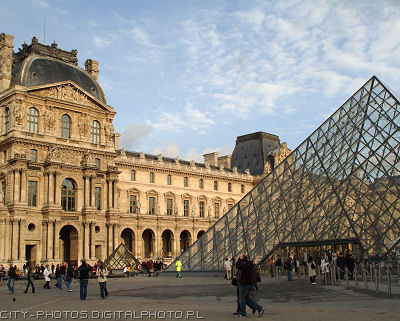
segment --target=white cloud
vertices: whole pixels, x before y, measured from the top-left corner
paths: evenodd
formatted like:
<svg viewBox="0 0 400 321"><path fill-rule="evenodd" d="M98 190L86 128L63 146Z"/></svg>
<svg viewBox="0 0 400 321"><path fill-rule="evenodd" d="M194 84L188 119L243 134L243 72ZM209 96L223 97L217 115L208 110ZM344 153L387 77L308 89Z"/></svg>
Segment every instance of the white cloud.
<svg viewBox="0 0 400 321"><path fill-rule="evenodd" d="M120 143L121 147L122 147L129 150L133 149L137 150L138 145L139 146L148 138L151 131L152 130L150 126L143 124L145 125L138 125L136 124L132 123L129 125L122 131L120 139Z"/></svg>
<svg viewBox="0 0 400 321"><path fill-rule="evenodd" d="M97 36L96 36L94 37L93 38L93 43L96 47L100 48L104 48L108 47L111 43L111 41L101 38Z"/></svg>
<svg viewBox="0 0 400 321"><path fill-rule="evenodd" d="M44 0L32 0L32 3L35 5L37 5L42 8L49 8L50 6L48 2Z"/></svg>
<svg viewBox="0 0 400 321"><path fill-rule="evenodd" d="M151 152L153 154L161 154L164 156L173 158L178 157L179 157L179 147L177 143L171 142L164 148L158 147L158 146L152 149Z"/></svg>

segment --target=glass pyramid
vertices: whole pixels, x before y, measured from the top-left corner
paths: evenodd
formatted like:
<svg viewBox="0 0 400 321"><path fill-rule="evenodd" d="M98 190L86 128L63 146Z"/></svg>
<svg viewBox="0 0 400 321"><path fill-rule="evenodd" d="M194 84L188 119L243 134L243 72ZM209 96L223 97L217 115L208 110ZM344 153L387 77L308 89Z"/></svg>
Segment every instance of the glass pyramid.
<svg viewBox="0 0 400 321"><path fill-rule="evenodd" d="M134 266L138 266L139 262L134 256L125 246L122 242L111 254L105 261L104 263L107 268L110 267L114 270L123 270L127 265Z"/></svg>
<svg viewBox="0 0 400 321"><path fill-rule="evenodd" d="M400 178L398 172L400 168L400 106L398 97L374 76L353 95L282 162L187 250L180 257L184 270L201 271L223 270L224 257L237 257L242 253L259 262L264 260L274 252L279 244L294 244L306 241L331 242L333 240L356 240L359 244L362 256L375 255L386 256L400 241L400 204L399 200ZM167 270L172 271L176 268L174 261Z"/></svg>

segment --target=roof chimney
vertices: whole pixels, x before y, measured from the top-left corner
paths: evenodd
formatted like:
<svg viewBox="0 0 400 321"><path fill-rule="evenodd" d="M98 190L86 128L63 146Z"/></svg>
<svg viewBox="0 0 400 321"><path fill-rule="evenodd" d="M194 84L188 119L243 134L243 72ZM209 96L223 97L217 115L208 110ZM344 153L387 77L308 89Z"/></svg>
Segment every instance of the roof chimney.
<svg viewBox="0 0 400 321"><path fill-rule="evenodd" d="M0 36L0 91L4 90L10 86L11 76L11 72L13 60L13 44L14 36L5 34L6 33L1 33Z"/></svg>
<svg viewBox="0 0 400 321"><path fill-rule="evenodd" d="M203 155L204 159L204 163L207 164L214 166L218 166L218 152L214 152L212 153L205 154Z"/></svg>
<svg viewBox="0 0 400 321"><path fill-rule="evenodd" d="M97 81L98 81L98 76L99 70L98 68L99 62L96 61L91 59L87 59L85 63L85 69L92 77L94 79Z"/></svg>

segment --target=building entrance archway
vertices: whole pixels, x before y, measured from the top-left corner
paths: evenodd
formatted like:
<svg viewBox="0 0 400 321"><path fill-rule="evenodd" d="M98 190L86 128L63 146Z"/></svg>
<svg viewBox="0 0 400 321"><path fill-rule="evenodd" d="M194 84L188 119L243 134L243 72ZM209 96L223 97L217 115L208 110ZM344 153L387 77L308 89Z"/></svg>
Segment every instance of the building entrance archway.
<svg viewBox="0 0 400 321"><path fill-rule="evenodd" d="M74 226L70 225L65 225L67 226L62 227L59 234L60 244L60 257L63 262L67 262L73 265L78 265L78 231Z"/></svg>
<svg viewBox="0 0 400 321"><path fill-rule="evenodd" d="M129 251L135 255L133 252L134 252L135 248L135 235L131 228L125 228L121 233L122 242Z"/></svg>
<svg viewBox="0 0 400 321"><path fill-rule="evenodd" d="M142 234L143 246L143 252L144 258L148 259L153 257L154 255L154 250L155 236L154 232L150 229L146 229Z"/></svg>
<svg viewBox="0 0 400 321"><path fill-rule="evenodd" d="M165 258L172 258L174 255L174 251L173 246L174 238L173 234L170 230L166 229L168 230L164 230L162 234L162 257Z"/></svg>
<svg viewBox="0 0 400 321"><path fill-rule="evenodd" d="M180 235L180 245L181 253L187 250L192 242L191 241L191 235L189 231L185 230L183 230Z"/></svg>
<svg viewBox="0 0 400 321"><path fill-rule="evenodd" d="M205 234L205 231L204 230L200 230L197 234L197 239L200 239L203 234Z"/></svg>

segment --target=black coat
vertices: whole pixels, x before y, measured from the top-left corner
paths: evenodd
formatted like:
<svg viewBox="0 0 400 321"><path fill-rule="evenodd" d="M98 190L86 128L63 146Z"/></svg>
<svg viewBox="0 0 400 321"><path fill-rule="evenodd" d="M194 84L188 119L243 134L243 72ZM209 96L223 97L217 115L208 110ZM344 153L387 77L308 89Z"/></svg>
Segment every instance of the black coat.
<svg viewBox="0 0 400 321"><path fill-rule="evenodd" d="M79 279L81 280L85 280L89 279L89 274L92 269L89 265L83 264L82 265L78 267L77 271L79 272Z"/></svg>

